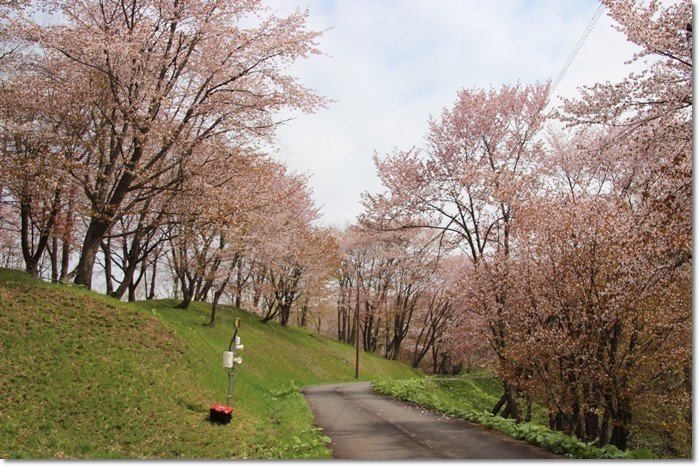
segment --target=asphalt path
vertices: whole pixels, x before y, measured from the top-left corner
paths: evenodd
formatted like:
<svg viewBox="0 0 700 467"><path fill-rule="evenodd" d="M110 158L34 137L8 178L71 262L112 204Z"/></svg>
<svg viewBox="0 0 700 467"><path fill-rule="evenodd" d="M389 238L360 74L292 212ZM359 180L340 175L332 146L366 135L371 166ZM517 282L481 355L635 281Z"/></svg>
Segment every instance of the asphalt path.
<svg viewBox="0 0 700 467"><path fill-rule="evenodd" d="M371 460L390 459L559 459L563 458L548 451L475 424L432 411L386 396L375 393L367 382L319 386L306 388L302 391L314 415L316 423L331 440L331 446L334 458Z"/></svg>

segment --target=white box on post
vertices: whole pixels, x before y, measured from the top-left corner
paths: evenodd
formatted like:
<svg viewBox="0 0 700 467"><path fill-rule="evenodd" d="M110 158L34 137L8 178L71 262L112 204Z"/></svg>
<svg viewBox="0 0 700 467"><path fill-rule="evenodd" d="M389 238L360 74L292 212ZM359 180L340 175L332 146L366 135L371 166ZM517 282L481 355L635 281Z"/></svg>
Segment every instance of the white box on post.
<svg viewBox="0 0 700 467"><path fill-rule="evenodd" d="M234 352L230 351L225 351L223 354L223 359L222 366L225 368L233 368L234 362Z"/></svg>

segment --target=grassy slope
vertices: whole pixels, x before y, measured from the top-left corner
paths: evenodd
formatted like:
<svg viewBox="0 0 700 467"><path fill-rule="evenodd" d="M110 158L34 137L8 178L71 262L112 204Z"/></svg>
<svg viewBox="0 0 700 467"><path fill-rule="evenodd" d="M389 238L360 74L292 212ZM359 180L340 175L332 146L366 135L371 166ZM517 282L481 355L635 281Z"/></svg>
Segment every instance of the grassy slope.
<svg viewBox="0 0 700 467"><path fill-rule="evenodd" d="M615 447L608 445L601 448L594 446L595 443L585 443L575 438L547 427L546 411L541 408L533 408L533 421L519 424L512 420L493 415L489 412L498 399L502 387L497 379L488 377L485 373L457 380L433 378L424 378L408 380L393 380L375 381L372 387L379 392L385 394L480 424L487 428L500 431L511 437L525 441L548 449L555 453L567 455L572 458L596 459L625 458L639 458L646 459L656 457L649 449L641 449L634 451L621 451Z"/></svg>
<svg viewBox="0 0 700 467"><path fill-rule="evenodd" d="M0 457L67 458L210 458L233 457L273 458L328 457L328 451L297 388L307 385L353 380L354 349L301 329L284 328L274 323L262 324L255 316L225 307L219 312L219 325L213 330L203 325L208 321L208 310L205 304L194 304L189 311L174 310L170 301L147 302L129 305L83 290L41 283L15 271L0 270L0 451ZM221 367L221 354L230 341L234 316L242 319L243 364L237 370L234 388L234 422L223 426L208 423L208 407L215 402L225 403L227 388L226 370ZM362 355L361 379L400 378L417 375L411 368L370 355Z"/></svg>
<svg viewBox="0 0 700 467"><path fill-rule="evenodd" d="M437 408L449 407L480 412L491 411L498 401L502 393L502 383L496 378L492 377L486 372L472 374L461 378L442 378L436 377L397 381L388 380L382 381L375 381L373 385L378 392L391 395L400 399L410 401L426 407Z"/></svg>

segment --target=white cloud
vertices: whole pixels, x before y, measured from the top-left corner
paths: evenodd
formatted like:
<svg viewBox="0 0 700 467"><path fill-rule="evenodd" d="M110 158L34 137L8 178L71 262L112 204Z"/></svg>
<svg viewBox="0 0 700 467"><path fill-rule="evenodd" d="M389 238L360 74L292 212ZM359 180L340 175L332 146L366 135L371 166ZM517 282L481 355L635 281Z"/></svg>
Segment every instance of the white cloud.
<svg viewBox="0 0 700 467"><path fill-rule="evenodd" d="M296 4L287 0L271 0L268 5L281 14L309 7L309 28L315 30L331 28L319 41L320 49L329 56L316 56L294 66L292 71L307 86L336 101L326 109L312 115L300 115L279 131L280 157L294 170L312 173L311 183L318 204L323 206L323 223L338 224L352 222L361 209L359 202L361 192L381 190L371 157L376 150L381 156L396 147L405 148L422 144L429 114L436 115L454 103L458 89L540 81L555 78L599 5L595 0L502 0L491 2L472 0L301 0ZM559 95L574 96L579 86L600 81L617 81L631 70L623 64L636 50L622 35L611 28L611 19L603 15L555 92Z"/></svg>

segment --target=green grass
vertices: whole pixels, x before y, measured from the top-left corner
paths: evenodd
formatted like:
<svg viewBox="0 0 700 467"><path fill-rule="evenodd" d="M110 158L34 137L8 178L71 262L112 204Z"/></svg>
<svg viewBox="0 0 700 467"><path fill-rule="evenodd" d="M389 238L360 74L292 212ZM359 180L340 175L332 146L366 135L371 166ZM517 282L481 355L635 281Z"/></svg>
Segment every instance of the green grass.
<svg viewBox="0 0 700 467"><path fill-rule="evenodd" d="M401 381L393 380L382 380L373 382L373 388L379 392L457 417L481 424L487 428L500 431L511 437L541 446L559 454L565 454L572 458L595 459L636 458L655 458L654 454L646 448L633 451L621 451L614 446L607 445L600 448L595 446L593 442L587 443L542 425L544 418L543 414L537 413L532 422L518 424L514 420L492 415L490 411L498 400L502 391L502 387L498 380L482 373L458 380L433 378L410 379Z"/></svg>
<svg viewBox="0 0 700 467"><path fill-rule="evenodd" d="M281 458L330 457L330 452L325 445L326 440L314 426L313 418L299 389L311 385L354 380L354 348L304 329L287 327L272 322L262 323L258 317L229 307L220 307L217 311L217 328L212 330L208 326L210 309L207 304L193 303L187 311L172 308L177 302L165 300L138 304L164 320L187 345L187 367L213 392L206 404L225 402L228 389L227 372L220 366L222 352L228 347L233 331L233 319L241 317L240 337L245 350L240 353L244 363L236 369L233 395L234 423L240 427L241 443L234 457ZM416 377L418 372L398 362L392 362L370 354L362 354L361 359L360 379L395 378Z"/></svg>
<svg viewBox="0 0 700 467"><path fill-rule="evenodd" d="M499 400L503 393L503 386L501 381L483 370L454 378L443 378L439 377L415 379L404 381L383 380L373 382L374 387L380 392L405 400L409 400L417 404L434 408L444 407L478 412L491 411ZM548 422L546 409L532 404L530 416L532 421L543 424ZM525 411L525 401L521 400L522 407Z"/></svg>
<svg viewBox="0 0 700 467"><path fill-rule="evenodd" d="M502 394L503 388L502 384L497 378L491 377L486 373L475 373L462 378L426 378L402 380L380 380L372 382L374 389L382 393L426 407L438 410L460 410L480 412L489 411L494 407Z"/></svg>
<svg viewBox="0 0 700 467"><path fill-rule="evenodd" d="M208 321L208 305L196 303L187 311L173 309L174 301L162 301L127 304L78 288L42 283L17 271L0 270L0 458L70 458L329 458L325 437L314 427L313 419L298 389L307 385L354 380L354 349L303 329L285 328L275 323L261 323L257 317L232 308L220 307L219 324L214 330L204 326ZM219 425L208 422L208 407L215 402L225 403L228 384L226 369L221 368L221 355L231 339L233 318L242 318L243 365L237 368L233 396L234 417L231 424ZM371 355L361 356L361 380L418 376L412 368Z"/></svg>

